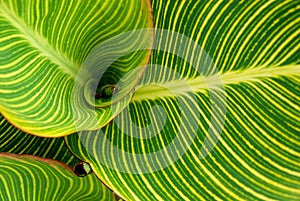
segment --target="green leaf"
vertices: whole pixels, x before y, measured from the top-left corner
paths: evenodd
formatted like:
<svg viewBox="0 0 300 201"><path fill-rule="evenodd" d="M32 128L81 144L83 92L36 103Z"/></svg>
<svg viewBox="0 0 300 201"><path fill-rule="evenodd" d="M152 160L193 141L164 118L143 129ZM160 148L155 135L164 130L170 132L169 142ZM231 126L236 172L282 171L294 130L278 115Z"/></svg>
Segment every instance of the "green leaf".
<svg viewBox="0 0 300 201"><path fill-rule="evenodd" d="M109 124L96 132L82 132L66 137L67 143L75 154L89 163L99 178L125 200L299 200L300 194L300 92L300 1L167 1L153 0L153 11L155 28L169 30L168 34L157 38L150 65L138 86L129 106ZM180 33L192 40L186 43ZM193 45L193 41L205 51L197 51L197 46Z"/></svg>
<svg viewBox="0 0 300 201"><path fill-rule="evenodd" d="M113 200L113 194L99 181L95 175L91 174L83 178L78 177L73 173L69 167L54 160L46 159L40 159L42 158L26 155L22 156L13 154L6 154L0 153L0 200L55 200L59 201L64 200Z"/></svg>
<svg viewBox="0 0 300 201"><path fill-rule="evenodd" d="M74 132L78 130L98 129L105 125L127 105L130 98L127 97L143 72L143 68L138 68L134 77L129 81L131 85L126 88L119 87L118 93L120 99L126 96L128 100L123 102L118 111L113 114L110 108L110 100L102 97L95 101L96 88L101 89L105 86L116 85L122 76L136 67L147 63L149 56L149 50L130 53L124 56L121 52L131 47L151 42L146 34L136 38L129 37L116 43L109 43L109 39L122 33L130 30L152 27L152 19L148 0L121 1L87 0L80 1L64 0L31 1L23 0L0 0L0 111L9 121L22 130L39 136L50 137L60 137ZM94 49L100 45L107 45L99 52ZM110 62L110 56L115 54L120 55ZM119 48L113 48L113 53L110 46Z"/></svg>
<svg viewBox="0 0 300 201"><path fill-rule="evenodd" d="M28 154L45 158L51 158L62 162L72 167L77 163L81 161L74 157L67 147L65 143L63 138L44 138L31 135L27 133L23 132L12 125L0 114L0 152L7 152L17 154Z"/></svg>

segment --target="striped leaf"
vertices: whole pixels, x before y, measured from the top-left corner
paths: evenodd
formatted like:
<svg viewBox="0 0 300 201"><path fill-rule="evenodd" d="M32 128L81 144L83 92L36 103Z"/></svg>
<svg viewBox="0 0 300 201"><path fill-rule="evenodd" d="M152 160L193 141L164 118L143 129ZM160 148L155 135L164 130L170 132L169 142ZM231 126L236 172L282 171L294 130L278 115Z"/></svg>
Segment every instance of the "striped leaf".
<svg viewBox="0 0 300 201"><path fill-rule="evenodd" d="M12 125L0 114L0 152L7 152L17 154L28 154L45 158L51 158L62 162L72 167L77 163L80 162L77 158L76 159L68 149L65 143L63 138L43 138L31 135L23 132Z"/></svg>
<svg viewBox="0 0 300 201"><path fill-rule="evenodd" d="M169 34L157 39L150 66L145 73L128 107L112 122L97 132L82 132L66 137L67 143L75 154L84 160L89 162L98 177L118 194L128 200L299 200L300 196L300 33L300 1L169 1L154 0L152 5L155 25L156 29L167 29ZM190 39L189 43L185 43L181 33ZM203 51L197 51L197 45L201 47Z"/></svg>
<svg viewBox="0 0 300 201"><path fill-rule="evenodd" d="M32 1L24 0L0 0L0 111L9 121L22 130L39 136L50 137L57 137L66 135L78 130L97 129L108 123L114 117L110 108L110 100L104 96L120 79L124 74L138 66L147 63L149 56L149 50L135 52L123 55L123 50L149 42L149 36L143 35L134 38L129 36L124 40L109 44L109 39L123 32L135 29L152 27L152 19L148 0L119 1L93 0L74 1L70 0L36 0ZM144 70L138 67L134 77L126 82L131 84L126 88L118 87L119 99L127 97L128 101L123 101L119 108L120 112L128 103L130 93ZM106 46L100 51L93 50L101 44ZM112 60L112 55L121 56ZM98 98L96 93L101 94Z"/></svg>
<svg viewBox="0 0 300 201"><path fill-rule="evenodd" d="M5 154L1 153L0 156L0 200L55 200L59 201L64 200L88 200L86 201L95 200L113 200L113 194L98 180L96 176L92 174L82 178L78 177L66 166L54 160L47 159L26 155Z"/></svg>

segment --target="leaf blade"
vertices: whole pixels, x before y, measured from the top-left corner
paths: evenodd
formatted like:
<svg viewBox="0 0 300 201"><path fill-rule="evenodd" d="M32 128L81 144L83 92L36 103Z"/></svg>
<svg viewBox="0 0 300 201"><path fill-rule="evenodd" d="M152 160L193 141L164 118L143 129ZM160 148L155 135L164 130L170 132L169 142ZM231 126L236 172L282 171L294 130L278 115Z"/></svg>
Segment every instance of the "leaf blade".
<svg viewBox="0 0 300 201"><path fill-rule="evenodd" d="M3 115L18 127L27 132L46 137L60 137L74 132L79 129L74 124L76 118L85 120L85 127L80 129L97 129L108 123L113 117L109 107L92 109L86 102L89 97L82 97L82 93L87 89L86 95L94 97L90 88L85 88L86 83L92 78L96 67L105 68L101 65L88 67L91 72L84 72L78 75L89 53L100 44L112 37L129 30L148 27L152 26L149 4L147 0L140 0L133 2L124 1L111 4L104 0L92 1L88 0L80 2L66 1L35 1L31 4L27 1L20 0L16 2L8 0L1 0L1 24L0 28L1 58L0 78L1 100L0 108ZM120 72L113 78L118 78L129 70L135 69L137 63L141 65L147 62L149 51L134 53L115 62L111 67L111 71ZM94 116L96 120L96 125L89 123ZM111 76L105 76L105 80L113 80ZM73 106L80 109L73 112ZM74 87L77 82L80 88ZM146 39L141 38L140 42Z"/></svg>
<svg viewBox="0 0 300 201"><path fill-rule="evenodd" d="M299 2L286 1L274 2L265 1L253 2L205 2L197 1L187 2L153 1L153 11L155 28L176 31L192 39L206 51L212 60L211 63L204 54L196 55L194 46L190 45L182 47L187 56L196 60L194 68L189 62L167 51L183 42L172 33L166 37L158 38L158 45L162 46L159 51L153 51L151 62L153 69L146 72L129 106L112 122L97 132L81 132L66 138L68 145L74 153L84 160L91 162L91 166L100 178L120 195L129 200L250 200L299 200L300 177L299 172L299 85L300 81L299 62ZM226 96L226 120L222 129L222 109L217 108L216 120L212 129L217 135L221 126L222 132L217 144L204 159L199 157L211 124L213 103L210 96L213 95L222 102L222 90L214 83L215 65L222 79ZM180 134L186 131L185 137L174 150L165 152L164 158L154 155L173 143ZM188 122L199 122L198 132L191 132L193 128ZM162 107L164 112L153 113L155 104ZM190 148L181 156L179 151L188 146ZM165 45L164 39L170 39L171 45ZM196 70L204 64L206 68L199 72ZM168 68L156 68L156 63ZM208 142L214 143L214 135ZM187 103L180 107L180 101ZM177 155L179 160L172 161ZM165 168L163 164L171 164ZM185 113L182 108L187 108Z"/></svg>
<svg viewBox="0 0 300 201"><path fill-rule="evenodd" d="M1 153L0 155L1 165L1 178L0 189L3 200L70 200L89 200L100 199L113 200L113 195L93 174L83 178L76 177L72 171L66 166L53 160L47 159L40 159L42 158L26 155L21 156L19 155Z"/></svg>

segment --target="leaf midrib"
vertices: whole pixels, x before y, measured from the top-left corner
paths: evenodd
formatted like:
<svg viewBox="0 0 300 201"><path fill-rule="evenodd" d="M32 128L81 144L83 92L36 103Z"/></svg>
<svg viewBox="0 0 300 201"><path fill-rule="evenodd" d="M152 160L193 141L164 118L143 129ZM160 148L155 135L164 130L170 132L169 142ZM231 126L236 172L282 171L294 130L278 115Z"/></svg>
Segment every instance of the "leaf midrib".
<svg viewBox="0 0 300 201"><path fill-rule="evenodd" d="M48 40L39 33L35 31L30 27L21 19L16 14L13 9L9 10L3 2L0 7L0 10L3 15L7 21L22 33L24 37L29 43L31 46L39 50L43 56L47 58L49 60L54 64L58 65L60 69L71 76L71 77L76 78L78 70L80 67L69 59L67 55L54 48L54 47L49 44Z"/></svg>
<svg viewBox="0 0 300 201"><path fill-rule="evenodd" d="M136 91L131 101L151 100L168 97L174 97L186 94L190 92L196 93L199 92L203 92L209 89L219 88L231 84L238 84L242 82L256 82L261 80L265 78L273 78L283 76L291 76L296 75L300 76L300 65L296 65L277 66L265 68L251 68L240 70L226 72L220 75L216 74L208 77L199 76L194 78L189 78L177 80L172 80L168 82L158 83L153 83L145 85L141 84L142 85L137 86ZM221 77L221 82L219 81Z"/></svg>

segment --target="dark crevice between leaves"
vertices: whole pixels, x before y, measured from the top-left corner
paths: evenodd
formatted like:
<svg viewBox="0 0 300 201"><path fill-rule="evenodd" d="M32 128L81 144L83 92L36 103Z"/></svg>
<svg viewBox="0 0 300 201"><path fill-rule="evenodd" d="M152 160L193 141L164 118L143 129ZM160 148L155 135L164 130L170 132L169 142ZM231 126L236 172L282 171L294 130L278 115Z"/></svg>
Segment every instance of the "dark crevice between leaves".
<svg viewBox="0 0 300 201"><path fill-rule="evenodd" d="M80 177L84 177L93 172L89 164L83 161L82 161L78 163L73 167L73 169L74 173L78 176Z"/></svg>

